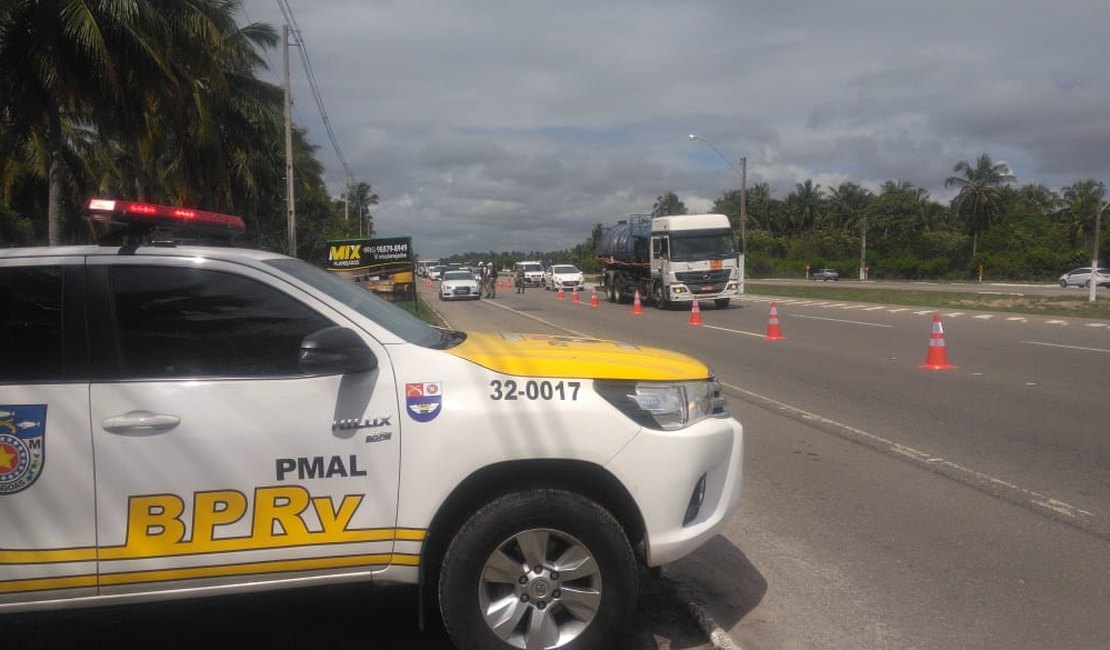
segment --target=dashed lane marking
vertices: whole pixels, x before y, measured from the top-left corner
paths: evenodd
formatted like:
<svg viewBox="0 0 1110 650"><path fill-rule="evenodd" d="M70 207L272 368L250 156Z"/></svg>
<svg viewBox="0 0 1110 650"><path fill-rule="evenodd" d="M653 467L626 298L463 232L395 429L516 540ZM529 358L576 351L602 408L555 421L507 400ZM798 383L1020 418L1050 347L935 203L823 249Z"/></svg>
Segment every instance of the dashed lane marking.
<svg viewBox="0 0 1110 650"><path fill-rule="evenodd" d="M1060 344L1035 341L1022 341L1022 343L1047 347L1059 348L1093 352L1110 353L1110 349L1095 348Z"/></svg>
<svg viewBox="0 0 1110 650"><path fill-rule="evenodd" d="M817 320L837 322L841 323L852 324L876 327L893 328L893 325L860 321L823 317L793 314L789 318L795 318Z"/></svg>

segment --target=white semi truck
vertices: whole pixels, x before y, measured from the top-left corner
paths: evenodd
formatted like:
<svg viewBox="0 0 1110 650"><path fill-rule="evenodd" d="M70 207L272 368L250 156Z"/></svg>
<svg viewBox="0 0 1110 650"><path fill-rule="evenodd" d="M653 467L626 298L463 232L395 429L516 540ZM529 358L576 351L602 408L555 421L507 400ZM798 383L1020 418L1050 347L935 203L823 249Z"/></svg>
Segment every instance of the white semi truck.
<svg viewBox="0 0 1110 650"><path fill-rule="evenodd" d="M603 233L598 247L598 259L602 267L601 285L610 302L625 303L632 301L637 289L642 299L664 310L675 303L689 303L695 300L712 300L717 308L726 308L733 297L739 296L741 279L733 233L727 217L722 214L697 214L693 215L661 216L635 215L612 226Z"/></svg>

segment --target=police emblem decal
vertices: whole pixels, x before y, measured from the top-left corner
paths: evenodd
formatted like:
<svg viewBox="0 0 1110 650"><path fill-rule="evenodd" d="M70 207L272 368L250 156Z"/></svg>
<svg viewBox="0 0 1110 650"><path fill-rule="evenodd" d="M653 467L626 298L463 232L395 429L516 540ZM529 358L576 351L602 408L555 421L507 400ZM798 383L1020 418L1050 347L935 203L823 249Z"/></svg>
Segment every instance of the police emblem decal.
<svg viewBox="0 0 1110 650"><path fill-rule="evenodd" d="M31 486L42 473L45 462L45 430L47 405L0 405L0 496L17 493Z"/></svg>
<svg viewBox="0 0 1110 650"><path fill-rule="evenodd" d="M440 382L424 382L420 383L405 383L406 409L410 417L417 422L428 422L436 418L441 410L442 399Z"/></svg>

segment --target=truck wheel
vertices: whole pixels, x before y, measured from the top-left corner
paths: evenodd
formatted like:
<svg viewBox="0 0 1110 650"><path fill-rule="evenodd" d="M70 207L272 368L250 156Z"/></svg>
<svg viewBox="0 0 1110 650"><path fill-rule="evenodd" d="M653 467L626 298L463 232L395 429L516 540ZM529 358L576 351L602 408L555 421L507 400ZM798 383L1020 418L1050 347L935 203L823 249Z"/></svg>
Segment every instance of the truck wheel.
<svg viewBox="0 0 1110 650"><path fill-rule="evenodd" d="M718 309L727 309L730 303L730 298L719 298L714 300L715 307Z"/></svg>
<svg viewBox="0 0 1110 650"><path fill-rule="evenodd" d="M457 647L496 650L535 648L558 648L562 650L585 650L617 647L612 640L634 609L638 589L636 560L621 526L607 510L583 496L562 490L535 489L506 495L484 506L466 522L453 539L444 558L439 584L440 609L447 630Z"/></svg>

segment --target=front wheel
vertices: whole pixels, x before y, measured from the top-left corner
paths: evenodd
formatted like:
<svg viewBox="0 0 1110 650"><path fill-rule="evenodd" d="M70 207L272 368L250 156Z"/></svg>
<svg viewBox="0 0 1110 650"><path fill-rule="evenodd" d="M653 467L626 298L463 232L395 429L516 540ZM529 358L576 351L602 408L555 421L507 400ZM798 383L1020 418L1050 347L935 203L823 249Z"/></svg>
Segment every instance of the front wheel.
<svg viewBox="0 0 1110 650"><path fill-rule="evenodd" d="M1059 286L1062 288L1066 288L1067 287L1067 283L1066 280L1061 279L1059 282Z"/></svg>
<svg viewBox="0 0 1110 650"><path fill-rule="evenodd" d="M1091 282L1089 279L1084 283L1083 287L1086 288L1090 288L1091 284Z"/></svg>
<svg viewBox="0 0 1110 650"><path fill-rule="evenodd" d="M560 490L536 489L510 494L492 501L472 516L456 534L445 556L439 582L440 609L449 635L458 647L495 650L535 648L581 650L617 647L612 640L630 615L637 597L637 564L624 531L613 515L595 502L577 494Z"/></svg>
<svg viewBox="0 0 1110 650"><path fill-rule="evenodd" d="M667 299L665 289L662 283L654 283L652 291L652 299L653 303L658 309L665 310L670 309L670 303Z"/></svg>
<svg viewBox="0 0 1110 650"><path fill-rule="evenodd" d="M719 298L714 300L715 307L718 309L725 309L729 307L730 302L730 298Z"/></svg>

